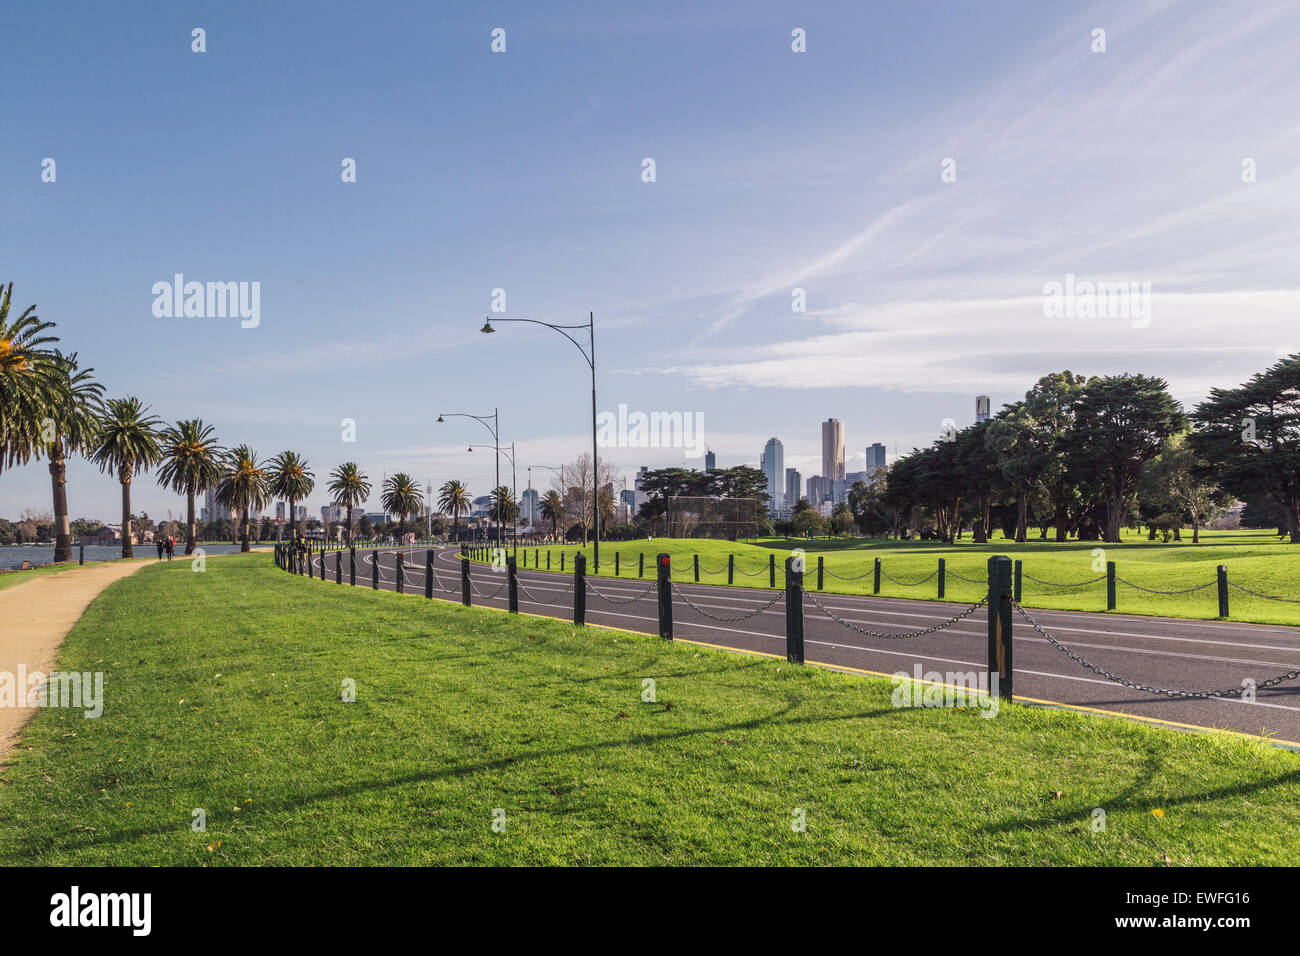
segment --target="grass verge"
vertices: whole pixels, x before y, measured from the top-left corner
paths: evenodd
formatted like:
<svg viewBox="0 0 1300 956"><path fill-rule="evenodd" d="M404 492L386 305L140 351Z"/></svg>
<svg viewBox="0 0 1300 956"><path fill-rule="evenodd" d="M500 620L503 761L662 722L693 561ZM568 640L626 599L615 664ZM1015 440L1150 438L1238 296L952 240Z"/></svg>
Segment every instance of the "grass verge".
<svg viewBox="0 0 1300 956"><path fill-rule="evenodd" d="M310 580L276 571L266 554L212 560L201 575L182 562L148 567L106 589L71 633L59 656L64 669L105 671L105 713L99 720L52 708L37 715L0 778L0 864L222 865L227 864L1283 864L1300 849L1300 755L1231 736L1180 734L1118 720L1011 705L989 720L971 710L894 708L889 682L616 632ZM356 702L340 700L344 679L356 681ZM646 678L655 680L656 702L641 702ZM1094 807L1106 811L1104 833L1092 830ZM206 810L206 833L191 828L196 809ZM806 812L806 833L791 828L797 809ZM505 832L492 830L496 810L504 812Z"/></svg>

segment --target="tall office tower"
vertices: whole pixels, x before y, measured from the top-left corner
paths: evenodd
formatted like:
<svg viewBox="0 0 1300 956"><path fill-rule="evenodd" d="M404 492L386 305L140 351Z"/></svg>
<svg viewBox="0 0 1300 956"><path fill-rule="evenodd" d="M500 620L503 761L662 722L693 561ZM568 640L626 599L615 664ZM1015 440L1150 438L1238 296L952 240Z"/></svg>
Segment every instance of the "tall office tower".
<svg viewBox="0 0 1300 956"><path fill-rule="evenodd" d="M832 480L822 476L818 475L808 478L806 484L807 491L806 496L812 506L816 508L825 500L829 500L831 496L831 490Z"/></svg>
<svg viewBox="0 0 1300 956"><path fill-rule="evenodd" d="M521 512L530 525L536 523L539 510L539 501L540 497L538 489L530 488L523 493L521 500Z"/></svg>
<svg viewBox="0 0 1300 956"><path fill-rule="evenodd" d="M802 485L802 479L798 470L794 468L787 468L785 474L786 493L785 498L785 508L791 511L798 502Z"/></svg>
<svg viewBox="0 0 1300 956"><path fill-rule="evenodd" d="M784 484L785 472L783 460L783 445L777 438L773 437L766 443L761 461L762 469L766 479L767 491L770 496L769 509L775 511L781 507L784 497Z"/></svg>
<svg viewBox="0 0 1300 956"><path fill-rule="evenodd" d="M980 395L976 397L976 422L986 421L990 419L990 398L986 395Z"/></svg>
<svg viewBox="0 0 1300 956"><path fill-rule="evenodd" d="M716 455L711 450L707 450L705 457L705 471L708 472L716 469Z"/></svg>
<svg viewBox="0 0 1300 956"><path fill-rule="evenodd" d="M870 477L877 468L886 468L886 450L882 443L874 443L866 448L866 463L865 470Z"/></svg>
<svg viewBox="0 0 1300 956"><path fill-rule="evenodd" d="M208 520L215 520L232 519L231 509L217 501L216 492L215 488L211 488L206 491L204 501L204 507L208 516Z"/></svg>
<svg viewBox="0 0 1300 956"><path fill-rule="evenodd" d="M642 482L648 471L648 466L641 466L634 479L634 490L640 491L642 488Z"/></svg>
<svg viewBox="0 0 1300 956"><path fill-rule="evenodd" d="M836 419L831 418L822 424L822 468L823 476L833 480L843 480L845 473L845 450L843 424Z"/></svg>

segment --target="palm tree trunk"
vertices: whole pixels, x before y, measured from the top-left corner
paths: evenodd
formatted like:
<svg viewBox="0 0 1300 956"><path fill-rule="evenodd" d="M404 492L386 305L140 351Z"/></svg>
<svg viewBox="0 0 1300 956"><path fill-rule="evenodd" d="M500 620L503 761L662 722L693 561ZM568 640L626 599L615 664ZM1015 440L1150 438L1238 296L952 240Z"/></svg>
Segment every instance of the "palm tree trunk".
<svg viewBox="0 0 1300 956"><path fill-rule="evenodd" d="M349 549L352 544L352 523L353 509L350 503L347 506L346 516L347 524L347 532L346 536Z"/></svg>
<svg viewBox="0 0 1300 956"><path fill-rule="evenodd" d="M250 552L250 507L244 507L241 521L242 533L241 544L241 552Z"/></svg>
<svg viewBox="0 0 1300 956"><path fill-rule="evenodd" d="M187 533L185 555L193 554L196 547L197 532L195 491L191 488L187 493Z"/></svg>
<svg viewBox="0 0 1300 956"><path fill-rule="evenodd" d="M71 538L66 495L66 463L62 449L62 441L56 437L56 441L52 447L49 468L52 485L54 520L55 548L53 559L55 563L69 561L71 557Z"/></svg>
<svg viewBox="0 0 1300 956"><path fill-rule="evenodd" d="M122 557L128 559L133 558L133 552L131 528L131 508L130 499L131 469L129 463L124 462L119 468L119 479L122 489Z"/></svg>

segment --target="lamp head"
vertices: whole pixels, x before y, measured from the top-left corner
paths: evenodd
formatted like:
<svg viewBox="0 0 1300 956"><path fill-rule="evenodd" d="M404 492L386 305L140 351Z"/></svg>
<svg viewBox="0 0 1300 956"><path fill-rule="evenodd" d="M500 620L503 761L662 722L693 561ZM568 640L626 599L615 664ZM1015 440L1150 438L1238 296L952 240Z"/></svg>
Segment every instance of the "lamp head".
<svg viewBox="0 0 1300 956"><path fill-rule="evenodd" d="M483 333L492 333L496 330L491 326L489 317L485 317L485 322L483 327L479 330Z"/></svg>

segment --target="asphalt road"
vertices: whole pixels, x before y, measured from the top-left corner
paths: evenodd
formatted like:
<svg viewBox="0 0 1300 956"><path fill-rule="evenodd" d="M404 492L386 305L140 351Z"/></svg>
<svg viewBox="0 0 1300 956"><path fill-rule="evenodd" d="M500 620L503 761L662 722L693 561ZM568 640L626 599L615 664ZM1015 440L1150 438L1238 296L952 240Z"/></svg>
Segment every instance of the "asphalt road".
<svg viewBox="0 0 1300 956"><path fill-rule="evenodd" d="M1046 631L1077 654L1110 673L1151 686L1188 691L1235 689L1248 677L1258 683L1300 667L1300 631L1276 626L1196 621L1139 616L1030 609L1029 613ZM1105 711L1176 725L1222 728L1300 743L1300 679L1258 691L1254 703L1235 698L1187 700L1162 696L1113 683L1080 666L1014 615L1015 699ZM805 599L805 651L806 661L884 674L924 672L983 672L987 666L987 610L982 608L937 633L909 639L884 639L857 634ZM675 638L785 657L785 608L783 599L764 609L782 589L735 588L678 583L674 597ZM863 629L889 633L919 631L954 617L970 605L819 593L816 597L828 612ZM658 617L652 577L588 578L586 622L657 635ZM572 619L572 575L519 569L519 607L522 612ZM480 563L472 563L473 605L507 608L506 576ZM460 560L457 548L441 548L435 555L435 599L460 600ZM426 550L406 551L405 592L424 595ZM382 589L395 590L395 550L386 550L379 560ZM357 585L370 587L372 552L357 551ZM326 554L327 581L333 583L335 553ZM343 582L348 581L347 554L343 551ZM715 620L754 614L737 623Z"/></svg>

